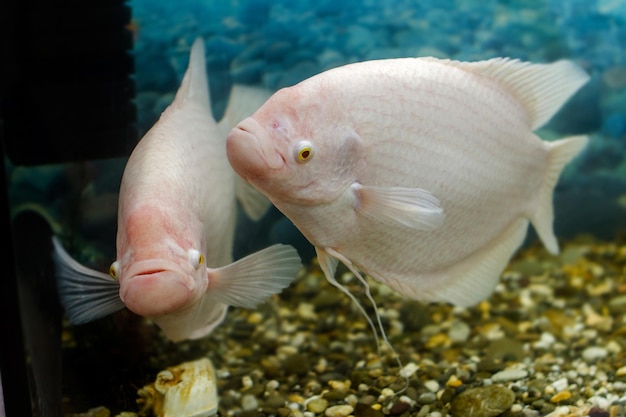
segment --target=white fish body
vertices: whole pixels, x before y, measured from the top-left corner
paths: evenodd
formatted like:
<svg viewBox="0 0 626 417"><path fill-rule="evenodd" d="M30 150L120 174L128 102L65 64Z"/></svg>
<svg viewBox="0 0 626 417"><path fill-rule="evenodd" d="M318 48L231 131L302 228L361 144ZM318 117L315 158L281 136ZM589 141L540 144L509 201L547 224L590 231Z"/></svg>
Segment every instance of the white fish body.
<svg viewBox="0 0 626 417"><path fill-rule="evenodd" d="M274 94L259 110L232 130L227 141L228 158L237 173L261 191L293 222L314 246L327 278L332 281L338 260L362 271L407 296L422 301L442 301L462 305L472 305L490 294L513 253L522 243L530 220L550 253L559 252L553 229L552 191L564 166L584 148L588 138L580 136L549 143L543 141L532 132L546 122L589 79L586 74L571 62L561 61L548 65L532 64L501 58L471 63L425 58L405 58L356 63L330 70Z"/></svg>
<svg viewBox="0 0 626 417"><path fill-rule="evenodd" d="M104 274L90 270L73 261L55 240L60 296L71 320L76 323L93 320L125 306L137 314L150 318L174 341L205 336L222 321L230 304L251 308L288 285L293 280L301 265L297 252L291 246L275 245L231 264L236 216L236 175L226 159L224 128L218 127L211 114L203 44L199 38L192 47L189 66L174 100L158 121L136 146L127 163L120 187L118 211L117 258L111 267L111 273L119 282Z"/></svg>

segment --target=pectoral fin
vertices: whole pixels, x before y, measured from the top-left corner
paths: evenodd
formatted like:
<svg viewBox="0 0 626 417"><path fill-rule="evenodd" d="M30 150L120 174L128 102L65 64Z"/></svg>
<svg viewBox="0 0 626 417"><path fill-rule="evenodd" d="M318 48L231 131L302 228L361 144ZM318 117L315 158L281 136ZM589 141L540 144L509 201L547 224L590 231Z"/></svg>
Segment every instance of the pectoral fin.
<svg viewBox="0 0 626 417"><path fill-rule="evenodd" d="M297 251L292 246L279 244L267 248L247 256L229 265L216 269L209 269L209 286L207 290L216 300L229 305L247 308L254 308L272 295L279 292L290 284L295 278L302 265Z"/></svg>
<svg viewBox="0 0 626 417"><path fill-rule="evenodd" d="M357 196L357 204L356 209L370 218L390 224L399 224L419 230L428 231L436 229L443 225L445 216L438 199L432 195L429 191L417 188L364 186L355 182L352 187Z"/></svg>
<svg viewBox="0 0 626 417"><path fill-rule="evenodd" d="M60 298L71 324L83 324L104 317L125 307L119 296L119 282L107 274L87 268L74 260L64 249L56 237L52 237L54 248L53 257L56 271L57 285Z"/></svg>

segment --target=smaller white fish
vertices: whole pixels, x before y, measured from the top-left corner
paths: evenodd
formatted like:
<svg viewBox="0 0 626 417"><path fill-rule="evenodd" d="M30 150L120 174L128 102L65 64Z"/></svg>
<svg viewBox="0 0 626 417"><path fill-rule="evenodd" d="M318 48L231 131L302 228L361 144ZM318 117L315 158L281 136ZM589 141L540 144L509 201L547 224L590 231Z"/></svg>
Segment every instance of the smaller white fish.
<svg viewBox="0 0 626 417"><path fill-rule="evenodd" d="M118 206L117 259L111 266L109 275L82 266L70 257L55 238L54 243L59 293L71 323L79 324L105 316L125 306L135 313L152 319L172 341L200 338L208 334L224 319L228 305L251 308L289 285L301 267L301 261L295 249L286 245L275 245L232 263L232 250L236 217L236 199L237 177L227 161L225 146L225 127L216 125L211 113L203 43L199 38L192 46L189 66L173 102L163 113L160 119L135 147L126 165L120 189ZM269 205L264 197L261 201L242 204L253 217L259 217ZM231 108L231 113L241 107L235 101ZM237 117L230 114L225 119L225 124ZM254 199L256 194L247 192L244 197Z"/></svg>

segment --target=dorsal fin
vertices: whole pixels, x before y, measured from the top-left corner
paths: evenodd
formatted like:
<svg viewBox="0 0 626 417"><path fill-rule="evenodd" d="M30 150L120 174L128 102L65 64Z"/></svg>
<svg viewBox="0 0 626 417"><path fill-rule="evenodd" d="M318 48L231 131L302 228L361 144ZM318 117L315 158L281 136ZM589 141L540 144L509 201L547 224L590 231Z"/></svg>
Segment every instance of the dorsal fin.
<svg viewBox="0 0 626 417"><path fill-rule="evenodd" d="M190 100L208 108L210 111L211 107L208 84L208 79L206 67L204 42L202 38L198 36L192 45L190 53L189 63L180 86L175 97L174 103L179 104L183 104Z"/></svg>
<svg viewBox="0 0 626 417"><path fill-rule="evenodd" d="M506 85L527 109L531 124L532 131L544 125L580 87L589 80L589 76L577 65L571 61L563 60L548 64L535 64L507 58L493 58L493 59L475 62L465 62L446 60L440 62L487 76Z"/></svg>

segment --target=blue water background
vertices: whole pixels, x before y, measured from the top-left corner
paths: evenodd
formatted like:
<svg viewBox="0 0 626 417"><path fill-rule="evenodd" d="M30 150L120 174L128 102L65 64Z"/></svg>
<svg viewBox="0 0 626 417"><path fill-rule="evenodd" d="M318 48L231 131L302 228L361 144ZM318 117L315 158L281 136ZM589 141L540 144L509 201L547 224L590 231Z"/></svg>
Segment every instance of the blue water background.
<svg viewBox="0 0 626 417"><path fill-rule="evenodd" d="M608 240L626 228L626 0L353 0L286 1L264 0L131 0L135 46L138 122L140 134L145 133L172 99L187 65L190 46L198 35L205 40L214 116L219 120L223 112L231 86L236 83L264 86L271 90L292 85L308 77L338 65L370 59L415 56L431 56L464 60L478 60L504 56L537 62L573 59L590 74L591 80L539 134L547 140L583 133L591 134L591 144L584 154L567 168L555 192L556 233L562 238L587 232ZM100 241L102 250L114 251L116 194L124 165L123 161L90 162L78 168L41 167L40 172L14 170L12 174L13 200L19 203L34 201L45 205L54 218L67 225L68 201L59 190L77 189L70 179L78 172L83 178L79 191L81 220L70 226L80 229L77 233ZM254 224L242 217L235 252L239 255L277 241L298 244L309 257L312 253L290 223L273 210L262 222Z"/></svg>

